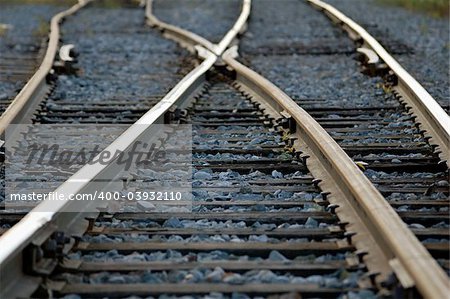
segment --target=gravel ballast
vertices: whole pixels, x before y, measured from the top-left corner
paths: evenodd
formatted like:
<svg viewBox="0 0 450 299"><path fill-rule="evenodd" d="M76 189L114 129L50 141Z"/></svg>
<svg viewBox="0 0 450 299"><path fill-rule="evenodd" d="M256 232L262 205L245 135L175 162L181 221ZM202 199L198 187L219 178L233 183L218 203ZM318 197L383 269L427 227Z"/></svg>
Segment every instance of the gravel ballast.
<svg viewBox="0 0 450 299"><path fill-rule="evenodd" d="M182 28L193 32L217 44L226 33L230 30L237 19L241 11L242 1L236 0L229 0L225 1L217 0L162 0L158 0L153 3L154 10L153 13L162 21Z"/></svg>
<svg viewBox="0 0 450 299"><path fill-rule="evenodd" d="M117 9L98 7L89 7L81 11L75 16L68 19L62 28L64 43L69 44L74 44L78 54L76 67L78 71L76 76L70 75L60 76L57 82L57 86L46 106L59 103L58 101L88 102L116 101L121 99L126 101L131 100L135 101L135 105L144 104L148 97L162 98L182 77L179 73L182 62L181 56L184 52L174 43L163 38L158 31L152 29L145 25L144 10L136 6ZM117 115L118 119L122 115Z"/></svg>
<svg viewBox="0 0 450 299"><path fill-rule="evenodd" d="M450 33L449 20L445 18L438 18L427 15L425 13L409 11L400 7L381 5L373 0L360 1L356 0L326 0L333 5L361 25L387 48L406 70L410 72L448 112L450 101L449 54L450 46L449 39ZM406 45L410 50L406 53L396 53L395 49L391 50L386 39L393 40L398 44Z"/></svg>

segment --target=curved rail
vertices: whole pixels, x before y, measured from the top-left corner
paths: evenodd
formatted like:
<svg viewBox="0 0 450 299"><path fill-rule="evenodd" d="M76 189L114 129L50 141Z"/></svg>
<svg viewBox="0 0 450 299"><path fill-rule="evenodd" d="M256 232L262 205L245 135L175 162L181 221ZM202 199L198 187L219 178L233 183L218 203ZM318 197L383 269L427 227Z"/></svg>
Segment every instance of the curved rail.
<svg viewBox="0 0 450 299"><path fill-rule="evenodd" d="M224 43L221 48L213 47L215 51L208 47L204 49L195 45L201 44L195 34L188 32L188 36L183 36L185 31L177 27L166 24L164 30L172 30L200 56L206 58L201 65L192 71L158 104L143 116L136 124L145 125L145 130L138 126L132 126L112 144L106 150L110 152L119 149L127 151L127 145L144 137L148 138L152 125L163 121L163 116L172 106L181 103L200 86L207 71L220 59L236 72L238 82L258 95L265 106L279 117L286 117L294 121L298 145L312 157L307 160L309 170L322 178L328 175L335 186L330 188L330 180L323 180L320 184L323 189L335 189L337 193L345 195L346 202L338 201L338 196L330 195L330 202L340 204L336 211L341 218L353 220L348 228L358 233L351 239L357 243L375 247L367 249L382 255L383 265L377 265L377 260L373 259L369 263L373 268L383 271L381 277L386 278L388 270L384 264L389 264L405 287L416 285L419 291L428 298L443 298L449 293L448 278L439 266L381 195L347 155L316 121L283 92L266 79L235 60L236 48L231 48L222 55L221 49L225 50L230 45ZM28 215L0 238L0 247L7 249L0 252L0 270L3 277L11 277L11 271L21 272L22 250L37 239L41 239L58 229L73 232L83 231L87 224L83 219L87 213L65 213L73 203L60 204L55 212L45 212L44 206L38 206ZM92 180L100 176L114 176L116 169L110 165L94 165L86 165L56 190L60 193L86 193L102 186L93 186ZM241 29L233 28L227 40L231 42ZM2 287L1 296L11 291L15 281L11 280L9 289ZM147 12L151 10L151 0L147 1ZM357 220L353 219L355 215L359 215ZM396 234L392 233L395 228Z"/></svg>
<svg viewBox="0 0 450 299"><path fill-rule="evenodd" d="M44 240L58 230L69 234L79 234L85 231L88 225L86 218L97 216L91 210L97 206L102 206L99 202L94 201L88 205L81 206L76 202L44 202L36 207L12 228L0 237L0 275L3 279L0 297L5 298L11 298L10 294L21 294L25 297L29 296L40 282L25 274L22 269L22 254L24 249L31 244L40 243L35 240ZM217 61L218 57L244 28L250 12L250 6L251 0L244 0L243 11L235 24L217 46L198 36L182 29L161 22L158 26L178 37L182 39L181 44L187 46L205 60L187 75L156 105L143 116L104 150L110 153L118 151L126 152L132 144L141 138L150 138L153 124L163 123L165 115L173 105L181 106L184 101L200 87L205 80L205 74ZM112 159L106 166L99 163L84 166L58 188L55 192L65 194L88 194L100 188L105 188L108 180L104 180L105 176L112 180L118 172L117 165ZM46 57L44 68L38 75L47 74L50 69L56 52L57 41ZM59 30L57 26L64 16L71 14L66 12L53 20L52 25L56 26L56 31L52 31L54 38L59 37ZM86 4L85 0L72 8L70 12L74 12ZM147 17L151 17L151 0L147 0L149 4L146 8ZM29 90L29 96L36 92L37 87ZM43 84L45 76L41 78L39 84ZM102 177L100 184L94 179Z"/></svg>
<svg viewBox="0 0 450 299"><path fill-rule="evenodd" d="M20 123L33 103L33 98L42 94L41 90L43 89L46 83L46 77L52 69L54 60L58 51L58 47L60 39L60 30L59 26L63 19L68 16L75 13L80 9L93 0L79 0L77 4L66 10L55 15L51 20L48 46L43 60L39 68L18 94L0 118L0 137L4 132L9 124Z"/></svg>
<svg viewBox="0 0 450 299"><path fill-rule="evenodd" d="M376 243L371 244L376 248L367 248L370 250L381 251L385 257L380 260L379 258L366 261L372 268L383 271L381 261L386 259L404 286L409 287L416 285L419 291L428 298L445 298L450 292L449 279L442 269L371 182L358 168L344 151L313 118L287 95L272 83L254 71L243 65L233 58L236 54L236 49L230 48L223 56L223 60L237 72L237 79L252 90L258 91L260 97L269 102L270 106L277 111L283 111L295 120L296 131L301 139L305 141L308 154L316 157L315 162L319 162L322 166L331 176L350 202L343 203L330 198L330 202L335 201L340 206L336 211L341 218L348 218L349 211L343 210L347 208L354 209L361 223L355 223L355 219L350 220L355 224L351 228L357 233L362 235L362 244L372 237L364 233L370 232L376 239ZM315 171L317 166L311 163L308 167L316 178ZM386 280L388 273L384 272L381 276ZM324 173L316 170L317 174L324 175ZM300 148L305 152L305 147Z"/></svg>
<svg viewBox="0 0 450 299"><path fill-rule="evenodd" d="M384 48L380 43L363 28L351 19L332 6L320 0L306 0L311 4L325 13L333 20L341 25L349 34L352 39L362 39L366 45L376 53L394 73L398 79L398 85L393 88L401 95L417 117L418 121L431 139L440 149L439 157L447 162L447 167L450 167L450 117L418 81L411 76Z"/></svg>
<svg viewBox="0 0 450 299"><path fill-rule="evenodd" d="M195 46L199 45L213 53L219 58L235 38L246 29L246 23L250 15L251 7L251 0L243 0L241 13L231 29L226 34L218 44L214 44L202 37L194 33L173 25L164 22L158 19L153 13L153 0L147 0L146 7L146 11L147 23L151 26L160 28L162 32L166 35L166 37L174 39L183 46L194 52Z"/></svg>
<svg viewBox="0 0 450 299"><path fill-rule="evenodd" d="M37 206L12 228L0 237L0 272L2 279L2 287L0 291L0 298L11 298L10 293L17 294L18 288L15 283L26 281L26 275L22 272L21 255L25 247L39 239L47 237L58 230L62 230L70 234L79 234L85 231L88 224L85 218L95 216L92 210L101 206L101 201L94 200L87 204L74 201L44 201ZM213 53L205 52L206 59L186 76L157 104L121 135L109 146L103 152L113 153L119 151L125 153L129 151L132 144L139 140L151 140L152 124L164 123L164 116L174 104L179 105L199 87L205 79L205 73L213 66L217 59ZM117 158L105 165L101 163L87 164L78 171L54 191L59 194L90 194L97 190L105 188L115 177L119 171L119 164L114 162ZM99 158L103 153L100 153L94 160Z"/></svg>
<svg viewBox="0 0 450 299"><path fill-rule="evenodd" d="M159 28L167 38L172 39L180 43L182 46L195 53L195 46L200 45L204 48L214 53L215 49L215 45L209 41L202 37L196 34L173 25L164 22L159 20L153 13L153 0L147 0L145 9L146 11L147 24L153 27Z"/></svg>
<svg viewBox="0 0 450 299"><path fill-rule="evenodd" d="M93 0L79 0L78 3L67 10L57 14L52 18L51 23L48 46L43 60L39 68L15 98L0 118L0 136L4 134L9 124L22 122L28 113L37 103L32 99L42 96L45 92L46 78L53 66L54 60L58 51L58 47L60 38L60 30L59 25L65 17L75 13L80 9ZM190 50L195 52L196 45L200 45L219 57L237 35L245 29L246 22L250 14L251 0L244 0L242 6L242 11L237 21L224 37L217 45L212 43L200 36L180 28L163 22L156 18L152 13L152 4L153 0L147 0L146 11L148 22L151 26L155 26L159 28L167 35L175 39Z"/></svg>

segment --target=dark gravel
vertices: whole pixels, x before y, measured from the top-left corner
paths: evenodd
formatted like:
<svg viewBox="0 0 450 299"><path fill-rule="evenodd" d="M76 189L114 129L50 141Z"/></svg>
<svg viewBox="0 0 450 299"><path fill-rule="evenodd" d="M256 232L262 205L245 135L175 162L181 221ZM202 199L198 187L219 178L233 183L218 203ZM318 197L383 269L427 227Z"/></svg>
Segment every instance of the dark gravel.
<svg viewBox="0 0 450 299"><path fill-rule="evenodd" d="M384 94L383 90L376 85L382 82L380 78L369 78L358 72L358 63L350 56L333 54L331 55L292 55L280 56L276 55L270 56L262 55L252 56L248 58L253 68L257 70L282 89L294 99L299 101L307 99L325 100L329 104L337 107L372 106L383 100ZM246 52L246 48L243 48L244 57L247 58ZM324 104L316 102L319 106Z"/></svg>
<svg viewBox="0 0 450 299"><path fill-rule="evenodd" d="M241 9L242 1L238 0L230 0L226 1L216 0L167 0L159 1L154 1L154 13L160 20L193 32L215 43L219 42L233 25L239 16Z"/></svg>
<svg viewBox="0 0 450 299"><path fill-rule="evenodd" d="M64 43L75 45L78 61L75 66L78 69L76 75L63 75L58 78L55 90L46 104L47 116L53 117L51 122L62 121L52 116L52 111L60 111L62 101L67 109L68 102L74 105L85 103L84 107L92 107L105 101L124 103L113 106L124 111L109 115L95 115L91 121L104 121L105 117L111 122L123 122L126 117L128 123L134 120L140 115L135 115L130 119L129 105L139 109L148 109L160 99L191 69L192 65L187 65L183 59L186 52L177 47L176 43L164 39L159 32L145 25L145 19L144 10L137 6L126 5L127 1L116 1L124 6L112 8L97 6L88 7L79 12L76 16L69 18L62 28ZM81 115L79 119L75 117L70 120L74 122L82 120Z"/></svg>
<svg viewBox="0 0 450 299"><path fill-rule="evenodd" d="M354 48L353 42L338 28L332 25L326 17L305 3L295 0L272 1L260 0L253 3L252 11L253 15L249 25L249 29L242 40L240 51L243 57L243 61L248 63L256 70L280 87L294 99L300 100L309 99L324 100L332 106L365 106L374 105L383 99L384 93L382 89L377 87L377 83L382 83L381 79L367 77L358 71L358 62L353 58ZM266 21L270 19L271 27Z"/></svg>
<svg viewBox="0 0 450 299"><path fill-rule="evenodd" d="M110 98L121 94L145 96L164 95L178 80L177 72L180 68L180 56L182 52L176 44L163 38L160 33L145 26L144 10L136 6L135 8L127 8L115 9L92 7L85 9L74 17L68 19L62 29L65 43L74 43L78 55L79 76L61 78L54 97L67 97L75 100L85 98L101 100Z"/></svg>
<svg viewBox="0 0 450 299"><path fill-rule="evenodd" d="M383 6L373 0L360 1L356 0L327 0L332 4L361 25L378 39L393 53L395 58L422 84L439 103L448 109L450 105L450 99L449 56L450 45L449 40L450 33L449 20L445 18L435 18L422 13L409 11L399 7ZM404 53L389 49L392 40L407 46L411 51Z"/></svg>
<svg viewBox="0 0 450 299"><path fill-rule="evenodd" d="M320 54L341 53L351 53L353 50L353 43L347 39L342 39L342 33L338 28L331 26L326 18L310 9L308 5L294 0L286 0L276 1L260 0L252 2L252 12L249 27L240 45L243 53L250 54L275 55L279 55L314 53Z"/></svg>

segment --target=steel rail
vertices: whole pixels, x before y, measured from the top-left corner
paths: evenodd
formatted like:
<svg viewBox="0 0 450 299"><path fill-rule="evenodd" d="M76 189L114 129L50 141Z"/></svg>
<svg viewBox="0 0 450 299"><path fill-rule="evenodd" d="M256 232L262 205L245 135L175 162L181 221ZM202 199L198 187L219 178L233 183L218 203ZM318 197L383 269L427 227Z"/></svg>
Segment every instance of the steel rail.
<svg viewBox="0 0 450 299"><path fill-rule="evenodd" d="M75 201L57 202L58 203L44 201L32 210L20 221L0 237L0 278L2 276L0 294L0 298L10 298L12 294L24 297L29 296L42 280L25 274L23 270L23 252L27 246L34 244L39 245L53 233L57 231L63 231L69 235L80 235L89 227L86 217L96 217L97 213L92 212L93 208L102 206L99 202L94 201L87 206L83 201L83 205ZM208 41L189 32L167 24L160 25L165 29L188 41L183 44L205 60L187 75L159 102L93 160L95 160L105 152L126 152L133 143L142 139L151 139L153 124L164 123L164 115L175 105L179 106L201 86L206 79L205 74L219 59L217 53L221 54L223 52L212 52ZM105 166L100 163L84 166L54 191L60 194L90 194L97 190L102 190L107 186L108 182L105 177L112 181L118 172L117 165L113 160ZM243 31L250 11L250 0L244 0L244 5L249 7L243 11L235 24L220 43L219 49L226 49L239 32ZM56 52L56 45L55 52L51 52L48 56L46 70L50 71ZM151 5L147 5L146 14L151 16ZM62 16L54 21L56 26L61 21ZM52 31L59 39L59 27L56 31ZM100 181L95 178L102 178Z"/></svg>
<svg viewBox="0 0 450 299"><path fill-rule="evenodd" d="M367 266L378 271L385 271L380 274L381 281L387 279L389 273L380 263L386 260L405 288L415 286L426 298L445 298L450 292L450 281L445 273L435 260L406 225L381 194L344 151L312 117L281 90L265 78L234 59L237 55L237 48L230 48L222 57L229 67L235 70L238 82L251 91L256 91L259 97L269 104L266 110L282 111L295 121L295 127L297 141L305 141L299 148L311 157L307 160L307 165L313 176L321 178L328 173L339 190L338 194L344 194L347 202L343 202L336 196L330 196L329 201L340 206L335 210L341 220L348 220L352 224L347 228L357 233L353 238L358 249L359 245L370 254L373 250L383 253L384 257L373 259L366 259ZM354 209L357 218L350 218L350 209ZM376 242L369 242L373 235ZM326 190L329 186L321 185ZM326 183L324 178L321 184Z"/></svg>
<svg viewBox="0 0 450 299"><path fill-rule="evenodd" d="M8 107L0 118L0 137L4 134L8 125L16 123L21 123L24 119L28 111L38 104L33 99L40 97L45 92L46 78L52 69L54 60L57 54L60 40L60 30L59 26L64 18L75 13L80 9L93 0L78 0L78 3L66 10L55 15L51 20L48 46L43 60L38 69L26 84Z"/></svg>
<svg viewBox="0 0 450 299"><path fill-rule="evenodd" d="M10 298L10 294L16 294L20 288L16 282L33 281L22 272L21 262L23 249L36 240L47 237L52 233L58 230L62 230L70 235L84 232L88 224L85 218L89 216L96 216L91 211L96 207L101 205L101 201L94 200L89 202L65 201L44 201L37 206L20 221L0 237L0 273L2 278L0 294L0 298ZM102 152L114 153L118 151L125 153L129 151L132 144L145 139L147 143L152 137L154 124L162 124L166 113L174 105L180 106L194 91L200 87L205 80L205 73L213 66L217 59L214 54L204 51L205 60L187 75L157 104L152 108ZM104 190L118 173L120 166L114 162L117 158L104 165L100 163L89 164L84 166L54 191L59 194L92 194L96 190ZM94 160L101 156L101 152ZM30 290L26 287L25 291ZM35 285L36 281L31 283Z"/></svg>
<svg viewBox="0 0 450 299"><path fill-rule="evenodd" d="M417 116L417 120L425 131L426 136L430 136L430 141L438 146L440 152L439 155L441 159L446 161L448 167L450 167L450 118L436 101L415 78L410 75L385 49L378 41L363 28L354 21L332 6L320 0L307 0L310 4L324 12L328 17L341 26L348 32L350 37L355 40L362 39L365 45L376 53L393 72L398 77L398 83L393 89L405 100L406 104L412 108L412 112Z"/></svg>
<svg viewBox="0 0 450 299"><path fill-rule="evenodd" d="M200 45L204 48L214 53L215 49L215 45L206 39L196 34L173 25L164 22L159 20L153 13L153 0L147 0L145 10L147 20L147 24L150 26L159 28L162 32L165 37L169 39L172 39L179 43L193 53L195 53L195 46Z"/></svg>
<svg viewBox="0 0 450 299"><path fill-rule="evenodd" d="M195 46L199 45L213 53L217 56L220 57L223 53L231 44L234 39L246 29L246 24L251 12L251 0L243 0L241 12L237 20L232 27L221 40L218 44L214 44L202 37L194 33L173 25L169 24L158 19L153 13L153 0L147 0L146 7L146 16L148 25L159 28L168 39L173 39L192 52L194 52Z"/></svg>
<svg viewBox="0 0 450 299"><path fill-rule="evenodd" d="M16 123L22 123L28 114L39 103L35 99L43 97L46 91L46 78L52 69L55 58L57 54L60 38L60 30L59 26L65 17L75 13L80 9L93 0L79 0L78 3L67 10L57 14L52 18L51 22L48 46L43 60L39 68L26 84L8 107L0 118L0 137L4 134L8 125ZM217 45L210 42L204 38L181 28L165 23L157 19L152 13L152 4L153 0L147 0L146 13L149 25L160 28L166 35L172 36L177 41L195 53L196 45L200 45L212 52L219 57L238 34L244 30L246 22L250 14L251 0L244 0L242 6L242 10L238 19L233 26L224 37Z"/></svg>
<svg viewBox="0 0 450 299"><path fill-rule="evenodd" d="M347 195L351 202L340 202L341 206L335 210L340 217L349 219L355 212L360 213L359 219L371 234L357 234L351 239L363 244L362 240L376 236L380 249L403 284L407 286L416 285L421 292L430 298L442 298L449 292L448 279L436 262L374 187L330 136L321 128L319 124L283 92L266 79L234 60L237 51L233 48L220 57L211 51L196 51L199 56L207 58L203 63L188 75L202 67L201 74L190 83L199 83L206 72L220 58L237 73L237 80L244 89L248 88L262 99L264 104L273 114L295 120L296 136L300 137L296 144L303 143L301 148L312 157L306 161L310 170L321 177L331 174L334 184L339 181L338 192ZM57 227L72 230L79 225L73 216L66 216L61 211L49 213L44 213L44 218L29 215L20 222L22 232L28 235L25 241L29 244L40 234L44 234L44 228L49 228L54 231ZM192 91L192 86L185 86L185 90L173 90L171 99L162 100L159 108L155 107L137 122L147 125L147 129L141 132L140 136L147 135L152 123L157 123L162 120L161 116L173 105L180 101L177 96L183 97ZM107 170L95 172L85 171L86 165L71 178L80 184L76 189L66 185L67 192L85 192L90 188L91 179L105 174ZM4 269L2 262L5 261L16 266L21 262L21 252L25 245L20 242L14 242L18 250L9 250L9 256L0 255L0 266ZM8 232L0 239L0 246L10 246L3 238L7 234L11 242L17 234ZM136 138L136 132L131 132L134 126L124 133L130 138ZM30 224L40 226L32 233L26 232ZM325 189L329 188L329 184L324 180L320 185ZM330 202L336 202L336 196L329 195ZM126 146L117 140L110 146L117 145ZM348 228L358 230L357 226L351 224ZM394 227L398 234L390 233ZM123 138L124 143L129 142L128 138ZM80 212L76 219L82 219ZM386 277L386 272L379 276Z"/></svg>

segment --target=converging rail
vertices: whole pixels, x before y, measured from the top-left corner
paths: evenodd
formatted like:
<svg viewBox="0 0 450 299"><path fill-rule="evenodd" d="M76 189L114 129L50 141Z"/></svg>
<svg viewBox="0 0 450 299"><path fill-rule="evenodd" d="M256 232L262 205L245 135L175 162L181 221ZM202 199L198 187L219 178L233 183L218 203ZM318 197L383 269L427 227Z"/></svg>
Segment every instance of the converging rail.
<svg viewBox="0 0 450 299"><path fill-rule="evenodd" d="M69 9L54 16L51 21L49 38L47 50L43 60L39 68L32 77L22 89L0 118L0 135L3 135L8 125L22 123L37 106L39 103L36 99L44 97L42 95L48 92L48 87L46 84L46 79L53 66L54 60L58 52L60 37L60 24L64 18L75 13L80 9L87 5L91 0L79 0L77 4L74 5Z"/></svg>
<svg viewBox="0 0 450 299"><path fill-rule="evenodd" d="M254 162L242 161L265 170L279 167L303 171L287 189L310 184L322 195L314 202L327 208L322 211L264 213L248 211L236 213L214 212L177 214L180 218L189 219L240 220L244 222L271 221L278 224L290 219L306 222L310 215L337 225L328 226L327 236L335 230L342 239L338 242L273 243L249 242L243 244L223 243L152 242L134 243L92 243L79 241L85 233L96 235L93 225L97 219L108 219L108 215L92 210L105 208L101 201L80 202L74 201L57 202L43 201L0 238L0 272L2 279L1 298L30 296L40 283L46 282L47 289L60 295L73 293L117 296L174 293L178 294L240 291L255 294L267 294L285 292L303 292L314 295L336 295L338 290L331 288L320 290L314 285L300 285L284 283L227 285L222 283L166 284L103 284L95 286L80 283L64 285L41 277L50 275L59 266L64 271L96 272L102 266L104 271L163 270L175 268L190 269L203 265L196 260L178 264L163 262L143 264L95 264L60 263L54 258L41 255L50 239L67 253L73 248L83 252L117 250L121 252L171 250L200 252L207 250L227 250L236 253L246 250L257 254L271 250L278 250L292 257L298 252L318 251L353 252L359 259L353 266L364 264L368 268L367 275L370 284L365 287L386 291L385 286L394 273L403 289L416 288L425 298L445 298L450 292L449 279L442 269L383 196L339 145L312 116L294 102L286 93L262 76L238 61L238 36L245 31L251 8L251 0L243 0L241 14L234 25L217 45L198 35L161 21L152 14L153 0L146 0L146 15L149 25L159 28L165 37L173 39L197 55L203 61L188 74L155 105L102 152L130 152L136 141L149 142L155 138L156 125L170 123L175 111L185 111L192 124L198 126L202 136L225 134L214 129L221 126L231 126L240 137L227 137L229 142L246 140L247 130L261 130L261 134L281 133L292 154L285 162L269 156ZM449 118L422 87L362 28L332 7L318 0L307 0L343 23L353 38L364 38L366 48L374 51L389 66L399 79L395 90L405 98L434 142L440 146L442 158L449 160L448 149L450 126ZM115 158L104 165L100 163L85 165L54 191L60 194L92 194L99 190L106 190L122 172ZM30 98L32 93L36 92L50 70L55 56L61 18L83 7L87 1L81 2L52 20L53 49L49 50L38 74L33 77L25 91L19 93L20 99ZM244 263L234 262L208 261L209 267L223 267L228 270L263 269L267 266L273 269L303 271L306 265L248 261ZM213 206L226 207L233 204L245 206L272 205L293 207L309 204L292 201L279 202L275 200L226 202L222 199L197 203L203 207ZM28 100L17 100L7 117L0 119L0 129L4 130L7 124L17 121ZM324 232L298 228L288 231L279 227L266 233L270 236L311 235L321 236ZM168 217L159 213L129 215L118 213L117 219L134 220L150 218L156 222L171 221ZM175 226L169 228L145 229L146 234L193 235L193 231ZM249 228L205 230L205 234L249 235L253 232ZM239 171L239 161L223 165L211 162L206 167L227 172L230 167ZM251 153L252 149L230 147L214 151ZM260 150L279 154L280 145L270 144ZM104 233L116 234L128 231L124 229L102 227ZM287 179L275 171L272 176L286 183ZM193 148L196 153L209 152L203 148ZM227 101L237 106L230 110ZM24 261L31 264L24 270ZM212 189L222 187L211 185ZM232 119L225 117L228 112Z"/></svg>
<svg viewBox="0 0 450 299"><path fill-rule="evenodd" d="M179 27L168 24L158 19L153 13L153 0L147 0L146 9L147 22L150 26L154 26L159 28L167 38L173 39L183 46L188 48L190 51L195 52L195 46L200 45L214 54L219 57L222 55L226 48L230 46L234 39L245 31L247 21L250 15L251 7L251 0L242 0L242 10L240 15L236 22L218 44L214 44L202 37L192 32L183 29Z"/></svg>
<svg viewBox="0 0 450 299"><path fill-rule="evenodd" d="M27 214L19 223L5 233L0 239L0 243L5 249L0 252L0 268L2 279L1 297L8 298L12 296L29 296L42 280L41 279L31 278L23 273L22 264L22 251L31 244L41 246L47 238L57 231L62 230L69 235L81 235L88 226L87 217L96 217L90 213L70 213L66 211L85 211L92 210L92 205L83 206L76 202L64 202L56 204L46 201L44 205L40 205ZM180 105L182 100L188 97L204 80L205 73L213 66L217 59L216 55L195 45L194 50L205 59L202 64L193 70L174 87L162 100L143 116L104 151L115 152L119 150L126 153L129 146L141 138L151 139L153 123L164 123L164 116L174 104ZM41 67L18 96L19 100L11 105L18 108L9 108L16 113L6 111L1 121L3 133L7 126L20 116L26 103L33 102L32 98L39 92L39 88L45 83L45 77L51 69L57 50L59 39L59 24L63 17L73 13L86 5L88 1L81 1L70 9L56 16L52 20L51 38L47 53ZM103 179L107 177L113 178L118 173L118 169L111 169L116 163L112 161L106 166L99 163L84 167L72 176L65 184L61 185L58 189L61 194L86 194L93 191L93 187L102 189L107 186L92 186L98 183L91 184L95 178L101 177L103 183L108 181ZM238 20L239 24L243 25L249 14L250 0L246 0L242 13ZM230 43L237 33L235 25L225 37ZM220 52L227 46L221 42L218 48Z"/></svg>
<svg viewBox="0 0 450 299"><path fill-rule="evenodd" d="M82 234L88 226L87 218L97 216L82 211L92 211L96 204L100 206L100 201L94 201L88 204L68 201L55 203L48 200L37 206L17 224L0 238L0 244L4 244L0 253L0 270L2 274L2 297L9 298L11 294L29 293L29 288L24 288L24 281L28 280L22 271L21 264L22 259L21 252L30 244L41 245L34 240L43 242L54 232L62 230L69 235ZM215 55L204 53L208 56L203 63L191 72L156 105L108 147L104 151L114 152L118 151L125 152L129 151L130 144L142 139L150 140L152 136L152 124L162 123L165 114L172 105L178 104L197 88L206 72L216 61ZM113 180L118 173L117 164L111 161L106 166L99 163L85 166L76 173L65 183L60 186L55 192L62 194L89 194L98 188L104 189L107 183ZM40 281L32 281L30 283L32 290ZM94 180L100 178L105 185L101 186ZM72 213L77 210L82 212Z"/></svg>

